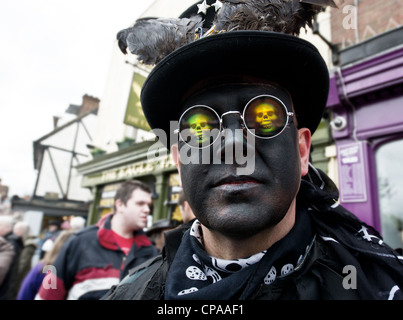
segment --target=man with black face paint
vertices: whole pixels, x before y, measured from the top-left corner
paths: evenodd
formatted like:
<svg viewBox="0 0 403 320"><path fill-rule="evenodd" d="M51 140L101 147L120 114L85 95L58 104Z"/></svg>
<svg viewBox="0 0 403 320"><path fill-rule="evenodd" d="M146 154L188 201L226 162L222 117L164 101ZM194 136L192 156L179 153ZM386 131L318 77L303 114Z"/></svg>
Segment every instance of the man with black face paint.
<svg viewBox="0 0 403 320"><path fill-rule="evenodd" d="M142 88L141 101L146 118L152 128L163 130L175 138L167 144L179 171L184 193L197 219L167 233L163 253L136 269L117 286L113 287L103 299L162 299L171 300L272 299L403 299L403 257L384 243L377 232L338 204L338 189L328 177L309 163L311 137L320 122L327 100L329 77L326 65L314 46L295 36L326 4L334 5L333 1L205 1L193 5L178 19L144 19L118 34L119 46L125 53L127 47L145 63L156 64ZM162 41L149 35L163 29ZM177 129L170 131L170 121L177 121ZM287 11L289 20L284 21ZM194 157L188 160L190 152Z"/></svg>
<svg viewBox="0 0 403 320"><path fill-rule="evenodd" d="M189 202L202 226L205 244L208 251L210 243L225 256L238 255L232 257L238 258L254 254L246 249L255 243L263 248L252 248L248 250L265 249L285 235L294 224L295 198L299 188L301 174L306 175L308 168L310 133L305 127L299 130L291 122L280 135L273 139L262 139L252 136L254 147L254 172L248 175L237 175L239 166L235 158L232 164L193 164L181 165L179 149L186 143L182 141L172 146L172 153L182 179L182 183ZM219 114L235 111L242 113L246 103L252 98L263 95L282 97L292 112L291 99L286 91L275 85L265 83L264 79L250 79L244 77L243 82L231 83L233 79L222 79L219 85L204 86L203 90L185 101L182 106L184 110L196 105L206 105L211 107ZM239 143L243 149L250 148L250 139L236 139L236 130L242 130L239 115L234 116L235 121L229 121L230 114L221 119L227 134L211 147L216 156L225 159L226 150L233 150ZM250 236L259 241L250 241ZM233 255L230 250L236 250ZM193 181L200 181L196 185Z"/></svg>

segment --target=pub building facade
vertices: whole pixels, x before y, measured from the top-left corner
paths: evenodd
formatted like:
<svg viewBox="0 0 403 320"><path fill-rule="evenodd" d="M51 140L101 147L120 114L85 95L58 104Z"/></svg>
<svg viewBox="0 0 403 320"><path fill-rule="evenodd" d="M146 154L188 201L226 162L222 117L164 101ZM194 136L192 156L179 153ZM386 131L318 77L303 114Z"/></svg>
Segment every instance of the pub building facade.
<svg viewBox="0 0 403 320"><path fill-rule="evenodd" d="M330 90L327 106L332 113L332 133L337 152L338 181L340 193L340 203L368 224L380 231L386 242L395 248L403 246L403 207L400 203L403 199L403 33L403 27L398 27L343 50L339 52L339 67L332 69L330 73Z"/></svg>
<svg viewBox="0 0 403 320"><path fill-rule="evenodd" d="M93 194L93 201L88 214L88 220L89 224L94 224L103 216L113 211L114 197L117 189L122 182L135 179L143 182L149 186L152 190L152 208L148 225L149 227L155 221L168 218L174 220L181 220L180 212L176 205L180 190L179 176L170 156L166 149L156 140L147 140L130 145L115 152L105 154L90 161L77 166L77 169L83 177L81 186L91 189Z"/></svg>

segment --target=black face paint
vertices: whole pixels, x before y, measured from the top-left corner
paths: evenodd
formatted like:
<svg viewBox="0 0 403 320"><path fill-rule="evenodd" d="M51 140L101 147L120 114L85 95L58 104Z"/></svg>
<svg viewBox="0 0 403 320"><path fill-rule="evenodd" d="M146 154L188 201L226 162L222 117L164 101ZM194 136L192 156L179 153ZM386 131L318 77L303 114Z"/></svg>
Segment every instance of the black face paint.
<svg viewBox="0 0 403 320"><path fill-rule="evenodd" d="M199 221L206 227L231 237L248 237L275 225L283 219L298 191L301 178L297 128L291 122L281 134L274 138L269 140L254 138L254 171L247 175L241 175L236 172L239 166L236 162L215 164L211 161L205 164L181 163L181 178L186 197ZM292 102L286 91L277 87L269 85L243 84L230 84L209 89L194 95L183 103L183 110L197 104L210 106L221 116L224 112L233 111L242 112L245 105L250 99L258 95L267 94L279 97L285 104L289 111L292 111ZM241 129L239 121L234 117L223 119L224 126L229 130ZM220 152L224 154L226 147L233 143L241 143L235 139L226 141L221 137L224 141L219 149L210 146L212 152ZM250 143L244 138L243 144L246 149ZM184 148L184 143L179 141L179 149ZM200 159L203 150L197 150Z"/></svg>

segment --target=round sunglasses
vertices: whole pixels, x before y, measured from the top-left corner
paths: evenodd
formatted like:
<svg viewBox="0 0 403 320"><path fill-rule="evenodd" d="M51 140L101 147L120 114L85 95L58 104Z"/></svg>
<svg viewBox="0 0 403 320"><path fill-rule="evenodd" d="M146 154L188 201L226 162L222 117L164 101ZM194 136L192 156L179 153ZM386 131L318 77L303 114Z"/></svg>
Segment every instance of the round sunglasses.
<svg viewBox="0 0 403 320"><path fill-rule="evenodd" d="M223 117L230 114L238 114L242 122L240 123L242 129L246 128L253 136L263 139L271 139L276 137L282 133L288 124L292 122L293 112L289 112L283 102L275 96L269 95L260 95L251 99L245 106L242 114L238 111L231 111L223 113L220 117L214 109L205 105L196 105L191 107L184 111L179 120L179 128L173 132L179 133L179 138L191 147L198 148L203 148L212 145L218 138L223 129Z"/></svg>

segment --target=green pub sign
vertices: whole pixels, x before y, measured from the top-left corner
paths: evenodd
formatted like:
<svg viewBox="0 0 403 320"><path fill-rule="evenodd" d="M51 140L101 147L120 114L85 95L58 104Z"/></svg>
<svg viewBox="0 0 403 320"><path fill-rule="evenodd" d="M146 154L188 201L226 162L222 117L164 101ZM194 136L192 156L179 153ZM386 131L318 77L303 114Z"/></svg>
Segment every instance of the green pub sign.
<svg viewBox="0 0 403 320"><path fill-rule="evenodd" d="M140 98L140 94L142 86L146 78L137 73L134 73L133 76L127 107L124 119L124 123L128 125L148 131L152 130L151 129L144 115L141 105Z"/></svg>

